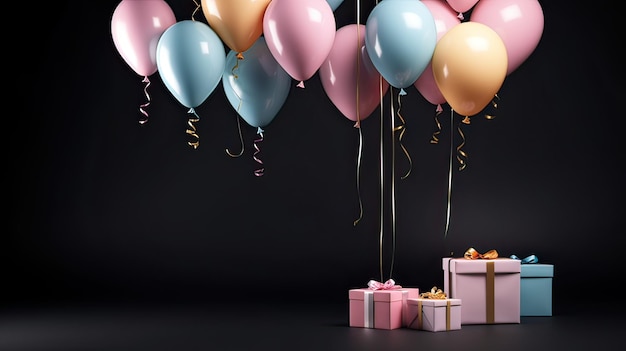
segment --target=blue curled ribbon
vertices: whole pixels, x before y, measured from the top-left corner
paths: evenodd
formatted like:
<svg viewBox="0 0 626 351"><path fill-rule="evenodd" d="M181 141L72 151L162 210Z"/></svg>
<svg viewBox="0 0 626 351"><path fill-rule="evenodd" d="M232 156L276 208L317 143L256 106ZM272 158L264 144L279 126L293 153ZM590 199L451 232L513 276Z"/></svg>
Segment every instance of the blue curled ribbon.
<svg viewBox="0 0 626 351"><path fill-rule="evenodd" d="M533 254L528 256L523 259L521 259L515 255L514 254L509 257L512 258L510 259L521 260L521 264L531 264L538 263L539 261L537 256Z"/></svg>

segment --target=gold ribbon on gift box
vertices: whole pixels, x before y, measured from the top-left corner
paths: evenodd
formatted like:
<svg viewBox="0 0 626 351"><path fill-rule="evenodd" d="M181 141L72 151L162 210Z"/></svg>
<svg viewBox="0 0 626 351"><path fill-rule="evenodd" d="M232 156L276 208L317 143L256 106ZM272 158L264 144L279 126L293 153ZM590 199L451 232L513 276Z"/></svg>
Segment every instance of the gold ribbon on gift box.
<svg viewBox="0 0 626 351"><path fill-rule="evenodd" d="M446 295L440 288L439 290L435 285L430 292L420 293L420 298L427 299L447 299ZM417 314L414 318L409 325L411 325L417 320L418 325L418 329L423 329L423 318L422 320L423 308L422 301L418 300ZM446 329L448 332L451 328L451 302L448 298L446 306Z"/></svg>
<svg viewBox="0 0 626 351"><path fill-rule="evenodd" d="M486 264L486 324L495 324L495 265L493 261L488 261ZM489 260L498 258L498 254L496 250L490 250L483 254L480 253L473 248L469 248L464 255L464 259L485 259Z"/></svg>

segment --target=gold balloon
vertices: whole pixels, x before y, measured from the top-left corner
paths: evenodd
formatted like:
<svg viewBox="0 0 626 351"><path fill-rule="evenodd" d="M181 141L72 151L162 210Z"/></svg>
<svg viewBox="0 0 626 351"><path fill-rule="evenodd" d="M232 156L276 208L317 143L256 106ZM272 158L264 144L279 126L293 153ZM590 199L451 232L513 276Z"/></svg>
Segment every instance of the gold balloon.
<svg viewBox="0 0 626 351"><path fill-rule="evenodd" d="M469 21L461 23L453 27L439 39L435 47L432 59L432 68L436 84L452 109L459 114L466 116L473 116L482 111L493 99L503 84L507 72L508 60L506 48L502 40L494 30L483 24Z"/></svg>
<svg viewBox="0 0 626 351"><path fill-rule="evenodd" d="M263 30L263 18L266 9L271 0L202 0L201 5L203 13L209 25L229 48L235 52L240 53L249 49L262 34Z"/></svg>

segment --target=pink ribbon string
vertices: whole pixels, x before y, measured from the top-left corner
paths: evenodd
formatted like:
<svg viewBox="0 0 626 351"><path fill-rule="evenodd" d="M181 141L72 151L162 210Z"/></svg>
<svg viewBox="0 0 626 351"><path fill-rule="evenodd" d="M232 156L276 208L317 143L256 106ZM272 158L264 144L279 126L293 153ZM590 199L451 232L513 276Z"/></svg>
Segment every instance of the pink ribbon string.
<svg viewBox="0 0 626 351"><path fill-rule="evenodd" d="M368 285L369 289L374 290L387 290L400 289L403 287L400 285L396 285L394 280L393 279L389 279L383 283L380 282L375 280L369 280Z"/></svg>
<svg viewBox="0 0 626 351"><path fill-rule="evenodd" d="M253 155L253 159L261 165L263 165L263 162L256 155L261 152L259 146L258 148L258 143L262 142L264 140L263 133L264 132L262 128L258 127L257 133L260 137L254 140L254 145L255 151ZM254 171L255 176L260 177L258 176L263 176L264 172L264 167L261 167Z"/></svg>
<svg viewBox="0 0 626 351"><path fill-rule="evenodd" d="M142 83L145 83L144 92L147 101L145 103L141 104L139 110L140 112L144 117L139 120L139 123L143 125L144 124L148 121L148 116L149 118L147 111L144 109L147 108L150 104L150 100L151 100L150 96L148 92L148 88L151 84L149 79L148 76L145 76L142 81Z"/></svg>

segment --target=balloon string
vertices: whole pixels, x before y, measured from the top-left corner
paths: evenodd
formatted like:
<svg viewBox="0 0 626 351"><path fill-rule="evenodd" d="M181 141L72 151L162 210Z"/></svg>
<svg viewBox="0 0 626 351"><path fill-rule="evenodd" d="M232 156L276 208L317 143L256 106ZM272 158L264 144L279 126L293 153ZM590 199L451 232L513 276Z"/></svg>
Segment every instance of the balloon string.
<svg viewBox="0 0 626 351"><path fill-rule="evenodd" d="M262 128L258 126L257 133L260 137L254 140L254 145L255 151L253 155L253 159L258 163L263 166L263 162L256 155L261 152L260 151L258 144L264 140L263 133L264 132ZM255 176L259 177L264 175L264 171L265 169L266 168L262 167L257 169L254 172Z"/></svg>
<svg viewBox="0 0 626 351"><path fill-rule="evenodd" d="M139 109L140 113L144 116L138 122L142 125L148 122L148 117L149 117L148 113L145 109L150 105L151 98L148 92L148 89L150 85L151 84L148 76L145 76L142 81L145 85L143 90L146 98L146 102L140 105Z"/></svg>
<svg viewBox="0 0 626 351"><path fill-rule="evenodd" d="M379 260L380 280L384 282L383 265L383 245L384 223L384 132L383 134L384 126L384 109L383 88L382 75L379 79L380 105L380 144L379 148L380 156L380 207L379 230Z"/></svg>
<svg viewBox="0 0 626 351"><path fill-rule="evenodd" d="M398 106L397 115L401 122L397 127L393 128L394 132L400 131L398 138L398 142L404 153L407 158L409 164L409 168L407 172L400 179L406 179L409 175L412 169L412 161L408 151L404 145L403 146L402 140L406 131L405 125L405 121L401 114L401 108L402 104L401 99L402 96L407 95L403 88L398 95L397 102L398 100Z"/></svg>
<svg viewBox="0 0 626 351"><path fill-rule="evenodd" d="M238 52L236 56L236 62L234 66L232 67L231 72L234 78L237 79L238 79L238 75L235 73L238 71L239 65L240 60L244 59L242 53Z"/></svg>
<svg viewBox="0 0 626 351"><path fill-rule="evenodd" d="M448 183L447 203L446 218L446 223L445 227L444 238L446 238L448 234L449 228L451 209L451 196L452 184L453 166L452 168L453 162L454 145L453 136L453 121L454 111L455 110L451 109L450 116L450 124L451 128L450 139L450 151L449 160Z"/></svg>
<svg viewBox="0 0 626 351"><path fill-rule="evenodd" d="M462 171L466 166L467 165L466 160L468 156L466 152L462 150L462 149L465 144L465 136L461 128L461 124L460 123L458 128L459 136L460 134L462 140L460 144L457 148L457 159L460 165L458 170ZM470 124L470 118L466 115L461 122L463 124Z"/></svg>
<svg viewBox="0 0 626 351"><path fill-rule="evenodd" d="M360 172L362 155L363 143L363 137L362 130L363 129L359 128L359 144L357 161L356 180L356 184L358 197L359 207L359 215L357 219L353 221L353 226L357 225L363 217L363 207L360 189Z"/></svg>
<svg viewBox="0 0 626 351"><path fill-rule="evenodd" d="M495 94L494 97L491 102L491 106L495 109L497 109L498 105L497 100L499 100L499 98L497 94ZM490 114L485 114L485 118L489 120L491 120L495 118L497 116Z"/></svg>
<svg viewBox="0 0 626 351"><path fill-rule="evenodd" d="M393 137L395 132L394 127L396 123L395 120L395 116L393 100L390 101L391 115L391 134L392 138L391 148L392 146L391 155L391 159L392 163L391 170L391 215L392 237L392 243L390 271L389 275L389 279L391 279L393 270L395 254L396 228L395 214L396 210L395 197L395 142L393 142ZM402 88L399 93L399 97L402 94L403 90ZM393 94L391 94L389 99L393 99Z"/></svg>
<svg viewBox="0 0 626 351"><path fill-rule="evenodd" d="M434 118L435 123L437 127L437 131L433 132L433 134L430 141L431 144L438 144L439 140L438 136L441 132L442 128L439 120L439 116L443 111L443 110L440 104L438 104L436 110L436 112Z"/></svg>
<svg viewBox="0 0 626 351"><path fill-rule="evenodd" d="M192 114L196 117L195 118L190 116L187 123L189 127L185 132L196 139L195 141L188 141L188 145L192 146L196 150L199 146L199 137L196 131L198 131L197 130L194 124L195 123L199 121L199 117L195 111L194 108L190 108L188 112L188 114Z"/></svg>
<svg viewBox="0 0 626 351"><path fill-rule="evenodd" d="M194 1L194 5L195 3L196 7L192 13L191 18L194 22L195 20L195 18L194 17L196 13L200 10L201 6L201 4L200 4L195 0Z"/></svg>
<svg viewBox="0 0 626 351"><path fill-rule="evenodd" d="M232 157L240 157L243 153L245 148L242 133L240 121L237 114L236 118L239 137L240 141L241 149L239 153L235 154L231 153L229 149L227 147L225 150L228 155ZM239 103L237 108L237 112L238 114L242 103L242 99L239 99Z"/></svg>
<svg viewBox="0 0 626 351"><path fill-rule="evenodd" d="M359 22L358 18L360 17L360 1L357 1L356 5L357 17L357 43L356 68L357 72L356 91L356 116L357 120L354 127L359 129L359 144L357 161L356 178L357 193L358 197L359 209L359 215L357 219L353 221L353 226L357 225L363 217L363 207L360 189L360 171L362 155L363 141L363 135L360 126L359 97L359 88L360 66L360 50L359 45L360 41Z"/></svg>

